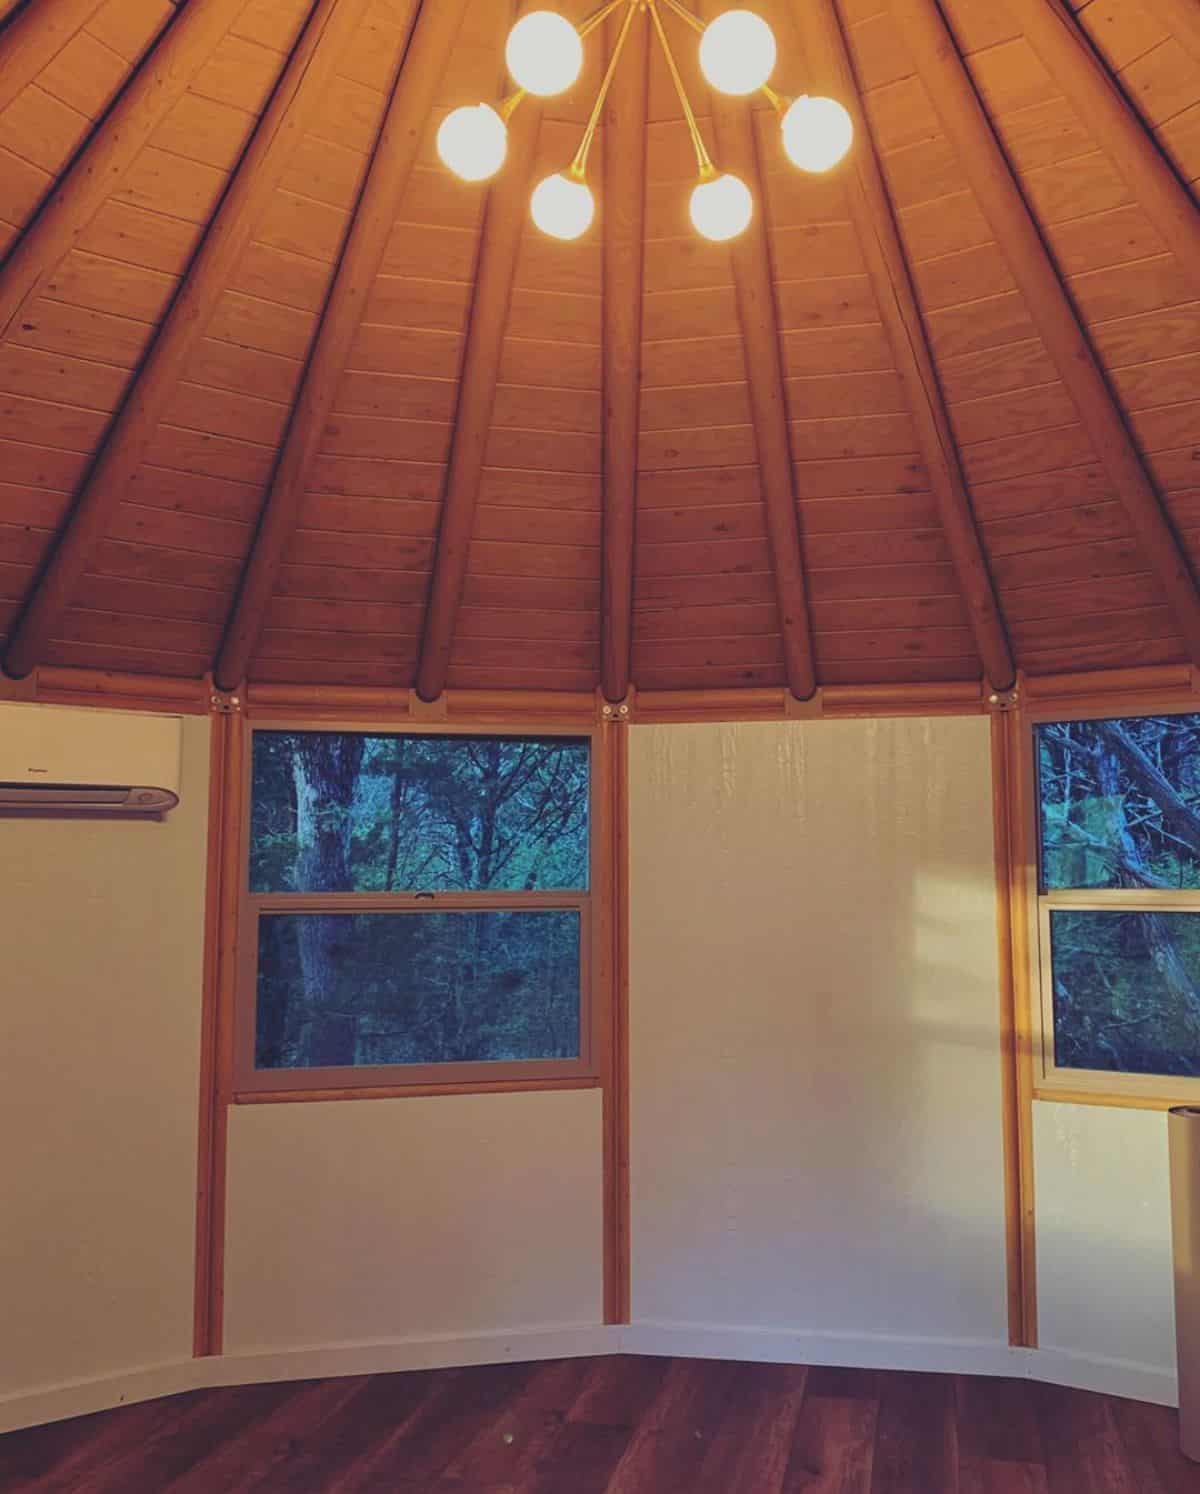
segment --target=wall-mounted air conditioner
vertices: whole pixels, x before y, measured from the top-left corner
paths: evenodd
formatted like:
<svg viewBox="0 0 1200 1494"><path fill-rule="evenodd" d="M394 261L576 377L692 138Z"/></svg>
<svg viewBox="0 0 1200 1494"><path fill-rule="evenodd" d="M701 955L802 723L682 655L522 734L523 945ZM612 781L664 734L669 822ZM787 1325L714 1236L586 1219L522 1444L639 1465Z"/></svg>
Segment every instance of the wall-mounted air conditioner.
<svg viewBox="0 0 1200 1494"><path fill-rule="evenodd" d="M159 815L179 803L182 723L181 717L0 701L0 814L90 814Z"/></svg>

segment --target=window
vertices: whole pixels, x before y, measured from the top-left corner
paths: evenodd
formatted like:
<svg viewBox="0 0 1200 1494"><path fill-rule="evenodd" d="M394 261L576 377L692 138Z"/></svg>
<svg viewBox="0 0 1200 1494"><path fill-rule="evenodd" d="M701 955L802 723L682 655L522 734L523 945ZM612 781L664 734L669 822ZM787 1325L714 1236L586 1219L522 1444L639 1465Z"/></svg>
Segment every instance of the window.
<svg viewBox="0 0 1200 1494"><path fill-rule="evenodd" d="M400 734L256 728L251 734L247 880L244 892L236 1086L240 1091L581 1077L595 1074L590 1015L591 883L591 741L588 737Z"/></svg>
<svg viewBox="0 0 1200 1494"><path fill-rule="evenodd" d="M1165 1091L1162 1082L1200 1079L1200 714L1181 714L1046 721L1035 725L1038 838L1039 959L1041 982L1041 1079L1051 1087L1118 1089L1133 1094Z"/></svg>

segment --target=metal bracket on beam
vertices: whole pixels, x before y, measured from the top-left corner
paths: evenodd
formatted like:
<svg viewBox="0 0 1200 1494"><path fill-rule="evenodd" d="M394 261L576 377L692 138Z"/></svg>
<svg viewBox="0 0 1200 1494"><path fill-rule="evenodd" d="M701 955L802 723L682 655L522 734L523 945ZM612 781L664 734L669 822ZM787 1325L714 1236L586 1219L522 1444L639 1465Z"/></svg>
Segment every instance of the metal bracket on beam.
<svg viewBox="0 0 1200 1494"><path fill-rule="evenodd" d="M1007 691L1000 691L986 690L984 698L986 708L993 712L1004 712L1018 709L1020 702L1020 695L1019 686L1015 686Z"/></svg>
<svg viewBox="0 0 1200 1494"><path fill-rule="evenodd" d="M214 686L211 690L209 698L210 714L231 715L239 715L244 707L241 695L236 692L225 692Z"/></svg>
<svg viewBox="0 0 1200 1494"><path fill-rule="evenodd" d="M614 703L606 700L601 692L597 690L598 716L601 722L611 722L615 724L628 724L632 718L636 691L631 684L625 697L619 702Z"/></svg>

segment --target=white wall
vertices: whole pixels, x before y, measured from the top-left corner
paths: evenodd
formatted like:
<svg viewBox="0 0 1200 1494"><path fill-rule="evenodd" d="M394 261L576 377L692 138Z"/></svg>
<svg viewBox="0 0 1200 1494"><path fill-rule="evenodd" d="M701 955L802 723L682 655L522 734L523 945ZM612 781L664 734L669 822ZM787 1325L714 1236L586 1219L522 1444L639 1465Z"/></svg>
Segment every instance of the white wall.
<svg viewBox="0 0 1200 1494"><path fill-rule="evenodd" d="M1176 1374L1166 1117L1164 1113L1048 1102L1034 1102L1034 1139L1039 1341L1043 1349L1128 1366L1170 1382Z"/></svg>
<svg viewBox="0 0 1200 1494"><path fill-rule="evenodd" d="M970 718L653 727L631 729L631 830L632 1298L635 1323L718 1326L733 1353L785 1334L799 1353L854 1355L920 1363L930 1340L994 1347L1007 1341L997 973L988 722Z"/></svg>
<svg viewBox="0 0 1200 1494"><path fill-rule="evenodd" d="M601 1111L599 1090L236 1106L230 1115L225 1348L233 1353L522 1331L550 1326L599 1324L602 1318Z"/></svg>
<svg viewBox="0 0 1200 1494"><path fill-rule="evenodd" d="M0 1396L187 1357L191 1352L198 1089L208 782L208 721L185 719L182 802L163 822L0 819Z"/></svg>

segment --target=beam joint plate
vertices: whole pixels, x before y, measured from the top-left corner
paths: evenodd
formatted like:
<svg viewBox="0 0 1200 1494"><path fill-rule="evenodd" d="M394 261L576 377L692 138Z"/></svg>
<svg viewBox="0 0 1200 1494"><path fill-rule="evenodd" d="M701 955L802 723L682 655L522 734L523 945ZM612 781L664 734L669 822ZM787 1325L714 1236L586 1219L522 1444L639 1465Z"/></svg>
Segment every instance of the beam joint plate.
<svg viewBox="0 0 1200 1494"><path fill-rule="evenodd" d="M784 717L788 720L807 720L820 719L824 716L822 690L818 687L811 696L802 701L789 690L784 690Z"/></svg>

